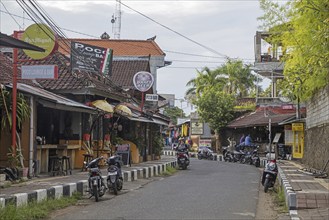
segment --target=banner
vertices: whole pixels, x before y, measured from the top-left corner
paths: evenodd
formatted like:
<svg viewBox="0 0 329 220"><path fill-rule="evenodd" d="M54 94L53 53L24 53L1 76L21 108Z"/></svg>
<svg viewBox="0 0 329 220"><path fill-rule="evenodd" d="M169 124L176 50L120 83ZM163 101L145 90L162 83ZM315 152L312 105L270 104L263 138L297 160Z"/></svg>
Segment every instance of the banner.
<svg viewBox="0 0 329 220"><path fill-rule="evenodd" d="M103 73L101 74L111 75L111 66L113 55L113 50L111 49L94 46L78 42L73 42L72 40L71 45L71 65L72 69L76 69L89 71L97 73Z"/></svg>

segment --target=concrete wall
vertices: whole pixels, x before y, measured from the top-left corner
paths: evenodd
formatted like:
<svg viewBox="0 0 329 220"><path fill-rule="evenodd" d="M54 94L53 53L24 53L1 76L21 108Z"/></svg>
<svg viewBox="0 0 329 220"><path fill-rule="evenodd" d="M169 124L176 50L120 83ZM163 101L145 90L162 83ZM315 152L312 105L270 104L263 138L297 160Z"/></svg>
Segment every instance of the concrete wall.
<svg viewBox="0 0 329 220"><path fill-rule="evenodd" d="M326 163L329 158L329 84L328 86L316 94L307 104L307 116L306 121L305 140L304 159L303 157L302 162L313 168L320 170L322 170ZM326 171L329 175L329 164L326 169Z"/></svg>

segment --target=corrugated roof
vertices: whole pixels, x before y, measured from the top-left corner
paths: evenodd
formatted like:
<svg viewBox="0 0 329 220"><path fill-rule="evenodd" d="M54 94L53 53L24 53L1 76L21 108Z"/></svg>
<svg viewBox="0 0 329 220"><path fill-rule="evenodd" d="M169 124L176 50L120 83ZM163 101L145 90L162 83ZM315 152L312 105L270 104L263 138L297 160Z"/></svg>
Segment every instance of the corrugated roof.
<svg viewBox="0 0 329 220"><path fill-rule="evenodd" d="M70 54L70 50L71 41L74 41L95 46L106 48L109 48L113 50L113 55L116 56L150 56L148 55L155 56L164 56L165 54L156 43L152 40L134 40L112 39L65 39L59 41L59 52L67 56Z"/></svg>

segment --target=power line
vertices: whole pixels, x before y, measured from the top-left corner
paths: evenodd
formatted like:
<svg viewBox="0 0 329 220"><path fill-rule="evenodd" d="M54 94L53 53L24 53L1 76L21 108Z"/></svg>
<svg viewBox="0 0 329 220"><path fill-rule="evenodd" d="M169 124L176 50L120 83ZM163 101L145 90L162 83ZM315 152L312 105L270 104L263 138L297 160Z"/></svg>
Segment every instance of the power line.
<svg viewBox="0 0 329 220"><path fill-rule="evenodd" d="M164 52L169 53L179 54L183 55L199 57L207 58L222 59L229 58L227 57L220 56L222 57L214 56L204 55L188 53L184 52L168 50L163 50ZM33 19L25 18L19 15L18 15L11 13L6 9L8 11L4 11L0 9L0 12L10 15L12 18L16 23L16 24L20 26L18 22L13 18L16 17L25 19L35 22ZM96 38L94 39L99 39L99 37L92 35L84 33L70 29L64 28L61 27L61 29L66 31L82 35L89 37ZM146 48L150 49L150 47L130 44L133 46L137 47ZM241 58L241 60L246 60L244 61L251 60L255 60L253 59L245 58ZM129 42L122 42L125 44L129 45ZM66 35L62 33L63 37L64 36ZM1 1L2 5L4 4ZM66 50L65 48L62 49Z"/></svg>
<svg viewBox="0 0 329 220"><path fill-rule="evenodd" d="M213 53L223 57L224 58L229 58L228 56L218 52L190 38L172 29L165 25L164 25L148 16L136 10L125 4L121 2L120 2L122 5L135 12L152 21L157 24L174 33L196 44L212 52Z"/></svg>

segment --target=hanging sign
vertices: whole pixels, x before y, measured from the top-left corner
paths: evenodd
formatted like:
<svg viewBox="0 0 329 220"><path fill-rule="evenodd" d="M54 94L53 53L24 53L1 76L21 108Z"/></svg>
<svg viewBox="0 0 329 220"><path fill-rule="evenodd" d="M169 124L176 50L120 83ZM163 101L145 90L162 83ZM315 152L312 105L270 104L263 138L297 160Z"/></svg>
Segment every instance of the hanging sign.
<svg viewBox="0 0 329 220"><path fill-rule="evenodd" d="M145 92L149 90L152 86L154 82L154 78L152 74L148 72L144 71L140 71L135 74L133 78L133 81L135 88L142 92Z"/></svg>
<svg viewBox="0 0 329 220"><path fill-rule="evenodd" d="M76 69L83 70L110 75L111 73L111 64L113 56L113 50L111 49L99 47L78 42L71 41L71 63L72 69Z"/></svg>
<svg viewBox="0 0 329 220"><path fill-rule="evenodd" d="M28 50L23 50L26 55L31 58L37 60L43 59L47 57L56 51L58 47L58 45L55 33L53 32L51 28L44 24L33 24L28 27L24 32L22 36L22 40L28 43L32 44L41 48L45 49L45 52L40 52Z"/></svg>

